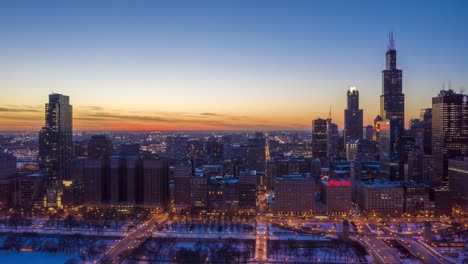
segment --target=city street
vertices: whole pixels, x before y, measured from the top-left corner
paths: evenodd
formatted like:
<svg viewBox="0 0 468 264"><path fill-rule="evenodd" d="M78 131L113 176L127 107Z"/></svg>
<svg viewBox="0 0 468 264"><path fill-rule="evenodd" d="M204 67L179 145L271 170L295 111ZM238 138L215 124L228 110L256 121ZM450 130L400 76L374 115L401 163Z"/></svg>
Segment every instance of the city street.
<svg viewBox="0 0 468 264"><path fill-rule="evenodd" d="M141 224L133 233L129 234L107 252L99 262L100 263L121 263L130 252L134 249L138 247L151 236L153 232L157 225L167 220L167 214L157 214L149 220Z"/></svg>

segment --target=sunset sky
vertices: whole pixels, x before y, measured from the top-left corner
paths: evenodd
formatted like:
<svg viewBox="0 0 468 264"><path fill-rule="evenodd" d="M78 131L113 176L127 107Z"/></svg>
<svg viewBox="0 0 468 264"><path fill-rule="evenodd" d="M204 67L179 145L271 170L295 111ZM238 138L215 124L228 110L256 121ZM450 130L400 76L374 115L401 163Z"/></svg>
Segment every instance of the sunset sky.
<svg viewBox="0 0 468 264"><path fill-rule="evenodd" d="M419 116L419 108L431 107L431 100L451 79L452 88L458 92L468 85L468 1L246 1L108 1L0 1L0 130L39 130L44 122L44 105L52 92L69 95L73 107L74 130L119 129L159 130L216 129L310 129L312 118L327 117L330 105L333 119L342 130L347 87L358 86L361 106L364 110L364 125L370 124L378 113L382 71L384 67L388 32L394 31L398 58L397 67L403 70L403 90L406 96L406 120Z"/></svg>

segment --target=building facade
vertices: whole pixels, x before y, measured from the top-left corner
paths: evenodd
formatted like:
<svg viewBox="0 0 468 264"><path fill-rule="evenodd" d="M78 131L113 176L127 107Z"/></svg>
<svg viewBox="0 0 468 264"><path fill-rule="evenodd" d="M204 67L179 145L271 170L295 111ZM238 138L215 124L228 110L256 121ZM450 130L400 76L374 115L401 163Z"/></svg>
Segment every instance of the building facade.
<svg viewBox="0 0 468 264"><path fill-rule="evenodd" d="M106 135L93 135L89 141L88 140L87 157L93 159L103 158L107 158L111 156L113 151L113 147L112 142Z"/></svg>
<svg viewBox="0 0 468 264"><path fill-rule="evenodd" d="M73 156L72 127L72 107L69 102L69 97L61 94L54 94L49 94L49 101L45 106L45 125L39 133L39 160L41 169L45 172L48 187L60 187L62 180L68 180L71 178L70 163Z"/></svg>
<svg viewBox="0 0 468 264"><path fill-rule="evenodd" d="M344 110L344 121L345 125L344 136L345 144L350 141L354 141L363 138L363 110L359 108L359 90L355 87L350 87L347 92L347 109Z"/></svg>
<svg viewBox="0 0 468 264"><path fill-rule="evenodd" d="M464 213L468 212L468 157L456 159L448 159L448 174L449 188L452 198L453 196L453 201Z"/></svg>
<svg viewBox="0 0 468 264"><path fill-rule="evenodd" d="M432 98L432 151L434 162L434 176L445 185L448 185L448 159L460 156L468 156L468 96L454 92L453 90L442 90L437 97Z"/></svg>
<svg viewBox="0 0 468 264"><path fill-rule="evenodd" d="M404 191L399 182L391 182L377 181L378 180L372 182L356 181L356 202L362 211L369 215L377 215L384 216L395 215L399 216L403 214L404 204Z"/></svg>
<svg viewBox="0 0 468 264"><path fill-rule="evenodd" d="M351 182L347 180L331 180L327 181L322 181L322 192L321 194L322 202L325 206L325 210L327 215L332 216L345 216L349 214L351 209L352 201L352 193Z"/></svg>
<svg viewBox="0 0 468 264"><path fill-rule="evenodd" d="M322 159L327 157L327 121L328 120L319 118L312 121L312 154L314 158Z"/></svg>
<svg viewBox="0 0 468 264"><path fill-rule="evenodd" d="M275 178L275 187L274 201L271 205L271 211L280 214L295 214L293 215L312 214L314 211L314 201L315 203L314 194L315 184L313 178L308 174L291 174Z"/></svg>
<svg viewBox="0 0 468 264"><path fill-rule="evenodd" d="M382 119L394 120L398 120L401 131L402 132L404 128L404 95L402 91L402 70L397 69L397 55L393 38L393 34L391 32L389 40L388 49L386 53L386 69L382 73L382 94L380 97L380 115Z"/></svg>

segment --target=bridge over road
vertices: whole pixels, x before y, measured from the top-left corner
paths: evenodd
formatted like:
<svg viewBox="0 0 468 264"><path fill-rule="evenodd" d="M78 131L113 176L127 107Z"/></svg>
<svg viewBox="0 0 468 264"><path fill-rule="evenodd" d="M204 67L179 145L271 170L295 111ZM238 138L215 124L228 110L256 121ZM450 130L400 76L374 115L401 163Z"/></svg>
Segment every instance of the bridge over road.
<svg viewBox="0 0 468 264"><path fill-rule="evenodd" d="M98 263L106 264L115 263L120 263L130 254L133 249L138 247L151 237L153 232L157 225L167 220L167 214L157 214L149 220L140 225L134 232L128 235L124 238L117 244L108 251Z"/></svg>

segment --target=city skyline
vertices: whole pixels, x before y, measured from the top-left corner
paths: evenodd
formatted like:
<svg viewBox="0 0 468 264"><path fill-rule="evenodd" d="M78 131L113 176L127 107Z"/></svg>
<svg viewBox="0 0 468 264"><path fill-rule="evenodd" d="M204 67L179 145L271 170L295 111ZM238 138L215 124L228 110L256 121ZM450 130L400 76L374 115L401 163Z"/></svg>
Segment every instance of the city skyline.
<svg viewBox="0 0 468 264"><path fill-rule="evenodd" d="M370 125L379 111L378 101L381 91L381 72L384 68L389 32L394 32L398 57L398 68L404 70L403 89L405 96L405 119L418 118L420 109L430 107L432 98L442 89L442 83L458 92L467 82L468 65L463 61L468 52L463 46L468 37L460 25L468 23L464 13L467 7L465 2L432 3L420 8L404 2L395 1L393 6L377 3L355 4L338 2L318 3L297 2L288 6L279 2L233 3L187 4L182 7L160 3L130 4L125 2L92 4L88 3L35 4L1 3L0 33L9 37L7 41L0 44L0 87L4 92L0 100L0 130L39 130L44 124L44 105L48 94L55 92L70 96L74 111L74 130L270 130L279 129L310 130L311 119L326 118L331 105L333 122L343 129L346 92L349 86L358 86L365 125Z"/></svg>
<svg viewBox="0 0 468 264"><path fill-rule="evenodd" d="M0 2L0 136L0 263L100 263L184 263L203 264L226 263L441 263L468 263L468 95L464 89L468 82L468 30L468 1L369 1L324 0L186 1L123 0L101 1L14 0Z"/></svg>

